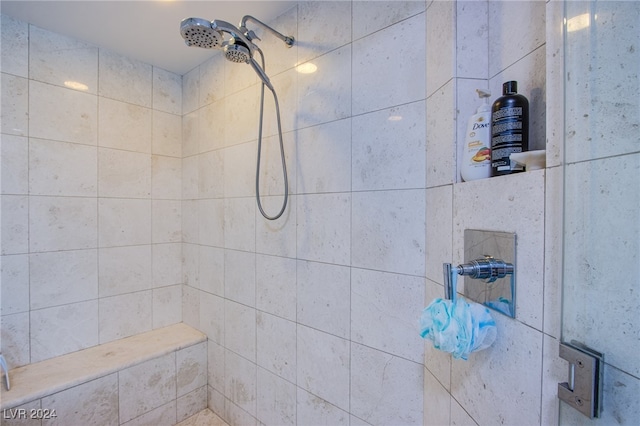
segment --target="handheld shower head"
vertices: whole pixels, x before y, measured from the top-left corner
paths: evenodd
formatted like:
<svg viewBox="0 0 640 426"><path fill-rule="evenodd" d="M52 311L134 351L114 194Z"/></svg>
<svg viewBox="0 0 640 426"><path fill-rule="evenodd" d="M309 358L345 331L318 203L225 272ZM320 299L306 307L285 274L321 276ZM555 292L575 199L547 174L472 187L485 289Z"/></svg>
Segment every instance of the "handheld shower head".
<svg viewBox="0 0 640 426"><path fill-rule="evenodd" d="M223 49L226 59L232 62L239 63L247 63L252 57L251 51L248 46L244 43L233 38L228 42L223 42Z"/></svg>
<svg viewBox="0 0 640 426"><path fill-rule="evenodd" d="M223 41L223 35L221 31L213 28L212 26L212 22L199 18L185 18L180 25L180 32L187 46L192 46L210 49L215 48L220 48Z"/></svg>

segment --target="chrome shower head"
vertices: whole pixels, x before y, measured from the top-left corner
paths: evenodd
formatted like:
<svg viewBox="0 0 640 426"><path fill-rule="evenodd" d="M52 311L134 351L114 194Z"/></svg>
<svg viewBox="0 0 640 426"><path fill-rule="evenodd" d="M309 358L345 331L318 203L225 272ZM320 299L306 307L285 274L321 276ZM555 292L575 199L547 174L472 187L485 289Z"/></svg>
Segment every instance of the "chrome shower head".
<svg viewBox="0 0 640 426"><path fill-rule="evenodd" d="M215 48L220 48L223 41L223 35L221 31L212 26L213 23L204 19L198 18L185 18L180 25L180 32L187 46L192 46L210 49Z"/></svg>
<svg viewBox="0 0 640 426"><path fill-rule="evenodd" d="M232 62L237 63L247 63L251 60L253 56L248 46L244 43L233 38L228 42L223 42L223 48L226 59Z"/></svg>

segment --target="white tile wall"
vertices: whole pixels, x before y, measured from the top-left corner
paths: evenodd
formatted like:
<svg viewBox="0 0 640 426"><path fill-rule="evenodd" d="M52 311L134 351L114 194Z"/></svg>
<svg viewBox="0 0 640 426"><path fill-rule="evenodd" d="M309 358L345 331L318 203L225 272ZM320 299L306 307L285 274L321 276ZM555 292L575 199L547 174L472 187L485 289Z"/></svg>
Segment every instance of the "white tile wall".
<svg viewBox="0 0 640 426"><path fill-rule="evenodd" d="M2 16L2 248L2 324L2 350L12 368L182 320L181 228L182 168L182 77L79 41ZM87 88L69 87L70 82L80 83Z"/></svg>
<svg viewBox="0 0 640 426"><path fill-rule="evenodd" d="M54 335L65 352L182 320L207 332L209 405L232 424L551 424L558 421L554 385L563 378L565 367L555 356L559 334L558 245L561 168L462 184L459 179L456 142L477 102L473 88L489 88L497 98L503 81L515 79L532 104L532 148L549 148L549 166L561 165L561 110L551 102L557 96L562 64L557 39L560 2L432 2L303 1L274 21L274 27L297 38L291 50L265 34L261 43L280 100L291 195L285 216L272 223L262 219L255 205L255 166L260 85L251 68L214 57L182 77L22 23L3 16L2 107L2 252L3 258L2 349L14 365L52 356L48 324L77 326L76 336ZM518 233L518 319L497 318L500 333L496 345L463 363L424 345L415 328L422 306L442 294L441 263L462 260L462 231L469 226ZM266 93L261 193L266 211L279 210L282 190L272 98ZM48 266L63 257L77 278L59 288L46 282L68 271ZM294 65L310 61L319 68L315 74L297 74ZM86 81L88 93L62 85L67 77ZM57 57L48 46L75 46L75 53ZM619 382L637 388L637 381L620 372ZM194 408L185 394L176 412ZM153 410L154 420L162 416L163 405ZM513 15L528 16L523 27ZM83 167L67 167L71 158Z"/></svg>

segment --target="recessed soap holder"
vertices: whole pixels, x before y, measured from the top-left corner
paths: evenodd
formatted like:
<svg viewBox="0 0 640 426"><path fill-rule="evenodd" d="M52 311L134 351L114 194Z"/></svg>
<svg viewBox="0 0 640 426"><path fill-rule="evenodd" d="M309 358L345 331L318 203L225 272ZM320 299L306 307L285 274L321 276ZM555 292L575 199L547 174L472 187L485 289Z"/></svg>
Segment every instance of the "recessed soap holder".
<svg viewBox="0 0 640 426"><path fill-rule="evenodd" d="M451 299L455 297L455 289L456 275L461 275L470 278L465 280L464 293L465 297L513 318L516 314L515 270L516 248L516 234L504 232L466 229L464 233L464 264L454 267L446 262L443 266L445 289L445 297Z"/></svg>

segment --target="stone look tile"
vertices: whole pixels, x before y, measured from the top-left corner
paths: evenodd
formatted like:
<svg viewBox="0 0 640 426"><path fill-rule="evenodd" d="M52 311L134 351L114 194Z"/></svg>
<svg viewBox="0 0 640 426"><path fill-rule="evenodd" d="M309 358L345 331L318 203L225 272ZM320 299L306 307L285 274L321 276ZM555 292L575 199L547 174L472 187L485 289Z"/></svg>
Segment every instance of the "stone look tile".
<svg viewBox="0 0 640 426"><path fill-rule="evenodd" d="M98 202L99 247L106 247L151 244L151 201L139 199L101 198Z"/></svg>
<svg viewBox="0 0 640 426"><path fill-rule="evenodd" d="M2 15L1 20L2 49L1 56L1 72L23 77L28 77L28 65L29 61L28 54L28 33L29 31L28 24L5 15Z"/></svg>
<svg viewBox="0 0 640 426"><path fill-rule="evenodd" d="M418 363L423 363L424 349L423 341L419 336L419 329L417 321L424 306L424 279L420 277L413 277L352 268L352 276L351 289L351 340Z"/></svg>
<svg viewBox="0 0 640 426"><path fill-rule="evenodd" d="M298 261L297 270L298 287L297 292L297 323L311 327L346 339L350 338L350 311L352 307L350 290L351 288L350 271L348 267L312 262Z"/></svg>
<svg viewBox="0 0 640 426"><path fill-rule="evenodd" d="M101 48L99 55L99 95L105 97L149 108L152 106L152 66L139 61L133 60Z"/></svg>
<svg viewBox="0 0 640 426"><path fill-rule="evenodd" d="M258 368L257 387L257 416L264 424L285 425L296 425L296 386L293 384L263 369ZM273 397L277 394L277 398Z"/></svg>
<svg viewBox="0 0 640 426"><path fill-rule="evenodd" d="M100 98L99 105L99 126L98 130L99 144L101 147L105 147L145 153L151 153L152 143L152 114L151 110L140 106L105 98Z"/></svg>
<svg viewBox="0 0 640 426"><path fill-rule="evenodd" d="M352 342L351 347L351 412L356 416L372 424L384 424L423 425L422 399L421 390L423 386L423 366Z"/></svg>
<svg viewBox="0 0 640 426"><path fill-rule="evenodd" d="M46 410L55 408L57 417L50 419L45 419L41 422L46 426L82 424L118 425L118 375L114 373L107 376L94 380L55 394L42 398L42 408Z"/></svg>
<svg viewBox="0 0 640 426"><path fill-rule="evenodd" d="M242 412L254 417L256 413L257 385L257 368L255 364L236 354L228 350L225 353L225 394L230 400L235 407L227 405L227 409L232 410L226 414L233 424L232 418L242 414ZM241 424L250 424L245 419ZM254 419L251 423L255 423Z"/></svg>
<svg viewBox="0 0 640 426"><path fill-rule="evenodd" d="M0 120L3 133L11 134L21 136L27 136L29 133L29 87L29 83L27 79L2 73L0 77L0 82L2 94L1 104L2 110Z"/></svg>
<svg viewBox="0 0 640 426"><path fill-rule="evenodd" d="M424 190L408 190L404 191L387 191L361 192L353 194L352 216L358 219L353 221L352 230L352 265L358 267L423 276L425 275L425 195Z"/></svg>
<svg viewBox="0 0 640 426"><path fill-rule="evenodd" d="M28 176L29 170L29 152L28 139L24 137L3 134L0 135L1 141L1 180L2 178L0 192L3 194L27 194L29 190L28 186L29 182Z"/></svg>
<svg viewBox="0 0 640 426"><path fill-rule="evenodd" d="M82 349L98 344L97 334L98 328L98 304L96 300L63 305L44 309L31 311L30 330L31 362L37 362Z"/></svg>
<svg viewBox="0 0 640 426"><path fill-rule="evenodd" d="M2 256L1 261L2 268L1 269L0 294L2 294L1 307L1 314L6 315L29 311L30 272L29 269L29 255L12 255L10 256Z"/></svg>
<svg viewBox="0 0 640 426"><path fill-rule="evenodd" d="M297 141L297 159L299 172L297 176L297 188L299 193L345 192L351 190L351 120L347 119L332 122L299 130L296 137ZM329 168L333 170L332 174L326 172Z"/></svg>
<svg viewBox="0 0 640 426"><path fill-rule="evenodd" d="M93 248L97 247L97 232L98 228L97 217L97 204L95 199L74 197L41 197L32 196L29 200L29 246L31 252Z"/></svg>
<svg viewBox="0 0 640 426"><path fill-rule="evenodd" d="M349 361L350 353L349 342L344 339L303 326L298 324L297 337L297 382L300 387L344 410L349 410Z"/></svg>
<svg viewBox="0 0 640 426"><path fill-rule="evenodd" d="M297 424L303 425L306 424L321 424L341 426L346 426L350 424L349 419L349 414L336 406L298 387L297 390Z"/></svg>
<svg viewBox="0 0 640 426"><path fill-rule="evenodd" d="M350 232L351 196L347 194L315 194L298 197L297 210L297 242L298 258L315 261L339 264L350 264ZM317 213L331 211L331 215Z"/></svg>
<svg viewBox="0 0 640 426"><path fill-rule="evenodd" d="M358 78L353 80L353 113L358 114L424 99L426 79L425 73L426 57L424 44L420 43L409 44L397 43L397 37L403 37L407 34L425 34L425 16L420 14L371 35L365 39L357 40L353 42L353 72ZM386 51L386 55L377 54L379 50Z"/></svg>
<svg viewBox="0 0 640 426"><path fill-rule="evenodd" d="M296 260L272 256L256 255L256 308L262 311L293 321L296 319Z"/></svg>
<svg viewBox="0 0 640 426"><path fill-rule="evenodd" d="M175 399L176 393L176 353L171 353L166 355L123 370L118 373L119 407L119 422L123 423Z"/></svg>
<svg viewBox="0 0 640 426"><path fill-rule="evenodd" d="M352 179L354 191L365 190L380 190L422 188L425 182L425 101L413 103L352 118Z"/></svg>
<svg viewBox="0 0 640 426"><path fill-rule="evenodd" d="M78 143L89 145L96 145L98 137L98 101L96 96L74 90L38 82L30 79L29 86L29 136L44 139Z"/></svg>
<svg viewBox="0 0 640 426"><path fill-rule="evenodd" d="M177 396L180 397L203 387L206 385L207 357L207 349L206 342L203 342L181 350L176 352L176 365L177 373L176 377L177 383Z"/></svg>
<svg viewBox="0 0 640 426"><path fill-rule="evenodd" d="M61 86L76 83L84 85L87 89L77 89L93 94L97 94L98 64L98 48L89 44L36 27L31 25L29 36L29 77L34 80Z"/></svg>
<svg viewBox="0 0 640 426"><path fill-rule="evenodd" d="M261 312L257 312L257 364L261 367L294 384L296 380L296 325L294 322Z"/></svg>
<svg viewBox="0 0 640 426"><path fill-rule="evenodd" d="M98 253L96 249L89 249L31 254L29 258L30 294L29 298L31 309L38 309L95 299L98 295Z"/></svg>
<svg viewBox="0 0 640 426"><path fill-rule="evenodd" d="M32 138L29 142L29 191L31 195L93 196L97 196L97 148L78 144L51 141Z"/></svg>

